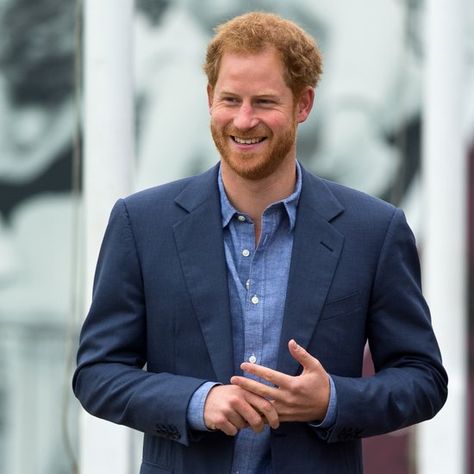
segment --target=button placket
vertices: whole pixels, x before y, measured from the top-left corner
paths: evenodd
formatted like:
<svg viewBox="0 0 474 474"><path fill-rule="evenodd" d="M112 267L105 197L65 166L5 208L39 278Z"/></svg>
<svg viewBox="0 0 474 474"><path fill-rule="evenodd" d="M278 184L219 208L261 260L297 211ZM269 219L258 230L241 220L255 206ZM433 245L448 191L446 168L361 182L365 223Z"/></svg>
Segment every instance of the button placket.
<svg viewBox="0 0 474 474"><path fill-rule="evenodd" d="M249 271L249 278L245 281L245 286L247 290L247 303L244 317L246 326L253 329L248 332L254 335L258 335L262 333L263 327L263 310L261 289L263 274L261 274L264 255L257 250L253 256ZM262 355L259 345L260 335L256 338L253 337L245 341L245 360L253 364L259 363ZM253 375L249 378L255 378Z"/></svg>

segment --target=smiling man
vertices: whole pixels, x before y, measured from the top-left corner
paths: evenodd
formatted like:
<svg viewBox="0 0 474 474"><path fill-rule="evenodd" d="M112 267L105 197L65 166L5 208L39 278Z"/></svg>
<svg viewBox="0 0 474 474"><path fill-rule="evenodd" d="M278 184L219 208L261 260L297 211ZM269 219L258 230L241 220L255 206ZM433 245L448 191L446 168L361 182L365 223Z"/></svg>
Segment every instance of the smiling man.
<svg viewBox="0 0 474 474"><path fill-rule="evenodd" d="M83 327L73 388L89 413L145 432L141 473L265 473L313 473L351 474L363 472L360 438L399 429L434 416L446 399L447 381L426 304L421 293L418 257L413 236L401 211L384 202L309 174L296 160L296 131L311 111L321 68L321 57L314 40L295 24L271 14L250 12L221 25L208 47L205 67L212 134L222 161L204 174L148 190L118 201L112 212L99 259L91 308ZM368 341L377 373L370 377L362 377L363 352Z"/></svg>

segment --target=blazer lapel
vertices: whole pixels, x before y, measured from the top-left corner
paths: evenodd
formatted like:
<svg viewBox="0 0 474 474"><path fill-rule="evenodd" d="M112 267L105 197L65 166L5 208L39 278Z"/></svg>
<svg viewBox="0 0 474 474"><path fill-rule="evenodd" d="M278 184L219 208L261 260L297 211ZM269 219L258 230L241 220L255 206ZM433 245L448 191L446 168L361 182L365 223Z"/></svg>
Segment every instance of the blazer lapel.
<svg viewBox="0 0 474 474"><path fill-rule="evenodd" d="M190 213L174 226L175 239L189 293L209 352L209 356L218 381L228 383L233 373L233 351L232 332L227 281L227 273L225 260L219 195L217 185L216 168L194 179L175 200L178 204Z"/></svg>
<svg viewBox="0 0 474 474"><path fill-rule="evenodd" d="M277 370L293 375L297 372L299 365L291 356L288 350L288 341L293 338L303 347L307 347L318 323L343 246L344 237L330 224L330 220L343 212L343 207L336 199L321 179L314 177L303 170L303 185L298 210L292 253L284 316L281 334Z"/></svg>

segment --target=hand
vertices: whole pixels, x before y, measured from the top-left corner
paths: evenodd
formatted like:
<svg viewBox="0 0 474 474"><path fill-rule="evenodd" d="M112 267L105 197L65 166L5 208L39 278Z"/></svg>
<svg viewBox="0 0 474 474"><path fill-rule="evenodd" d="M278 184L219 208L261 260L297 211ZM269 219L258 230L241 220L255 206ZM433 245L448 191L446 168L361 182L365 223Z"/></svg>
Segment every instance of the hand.
<svg viewBox="0 0 474 474"><path fill-rule="evenodd" d="M204 422L209 429L219 429L228 435L235 436L239 430L246 427L250 427L254 432L258 433L262 431L266 422L274 429L279 426L278 414L272 404L267 400L255 394L248 392L241 388L235 385L217 385L212 388L207 396L204 408Z"/></svg>
<svg viewBox="0 0 474 474"><path fill-rule="evenodd" d="M264 379L275 386L269 386L251 379L240 376L231 377L231 383L247 391L271 401L278 414L280 422L291 421L311 422L324 419L328 408L330 393L330 387L329 376L318 360L313 357L293 340L290 340L288 345L290 353L303 367L303 372L298 376L291 376L256 364L242 363L241 367L243 371Z"/></svg>

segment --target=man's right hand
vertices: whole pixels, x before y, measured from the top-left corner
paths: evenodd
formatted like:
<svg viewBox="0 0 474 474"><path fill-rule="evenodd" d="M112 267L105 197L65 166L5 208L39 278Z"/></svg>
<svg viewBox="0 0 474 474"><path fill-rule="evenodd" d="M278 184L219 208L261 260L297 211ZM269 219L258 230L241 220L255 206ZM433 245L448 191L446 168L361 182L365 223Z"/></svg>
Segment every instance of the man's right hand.
<svg viewBox="0 0 474 474"><path fill-rule="evenodd" d="M206 399L204 410L204 422L209 429L222 431L228 435L235 436L241 428L250 427L254 432L258 433L262 431L266 423L275 429L279 426L278 414L270 401L234 385L217 385L210 390Z"/></svg>

